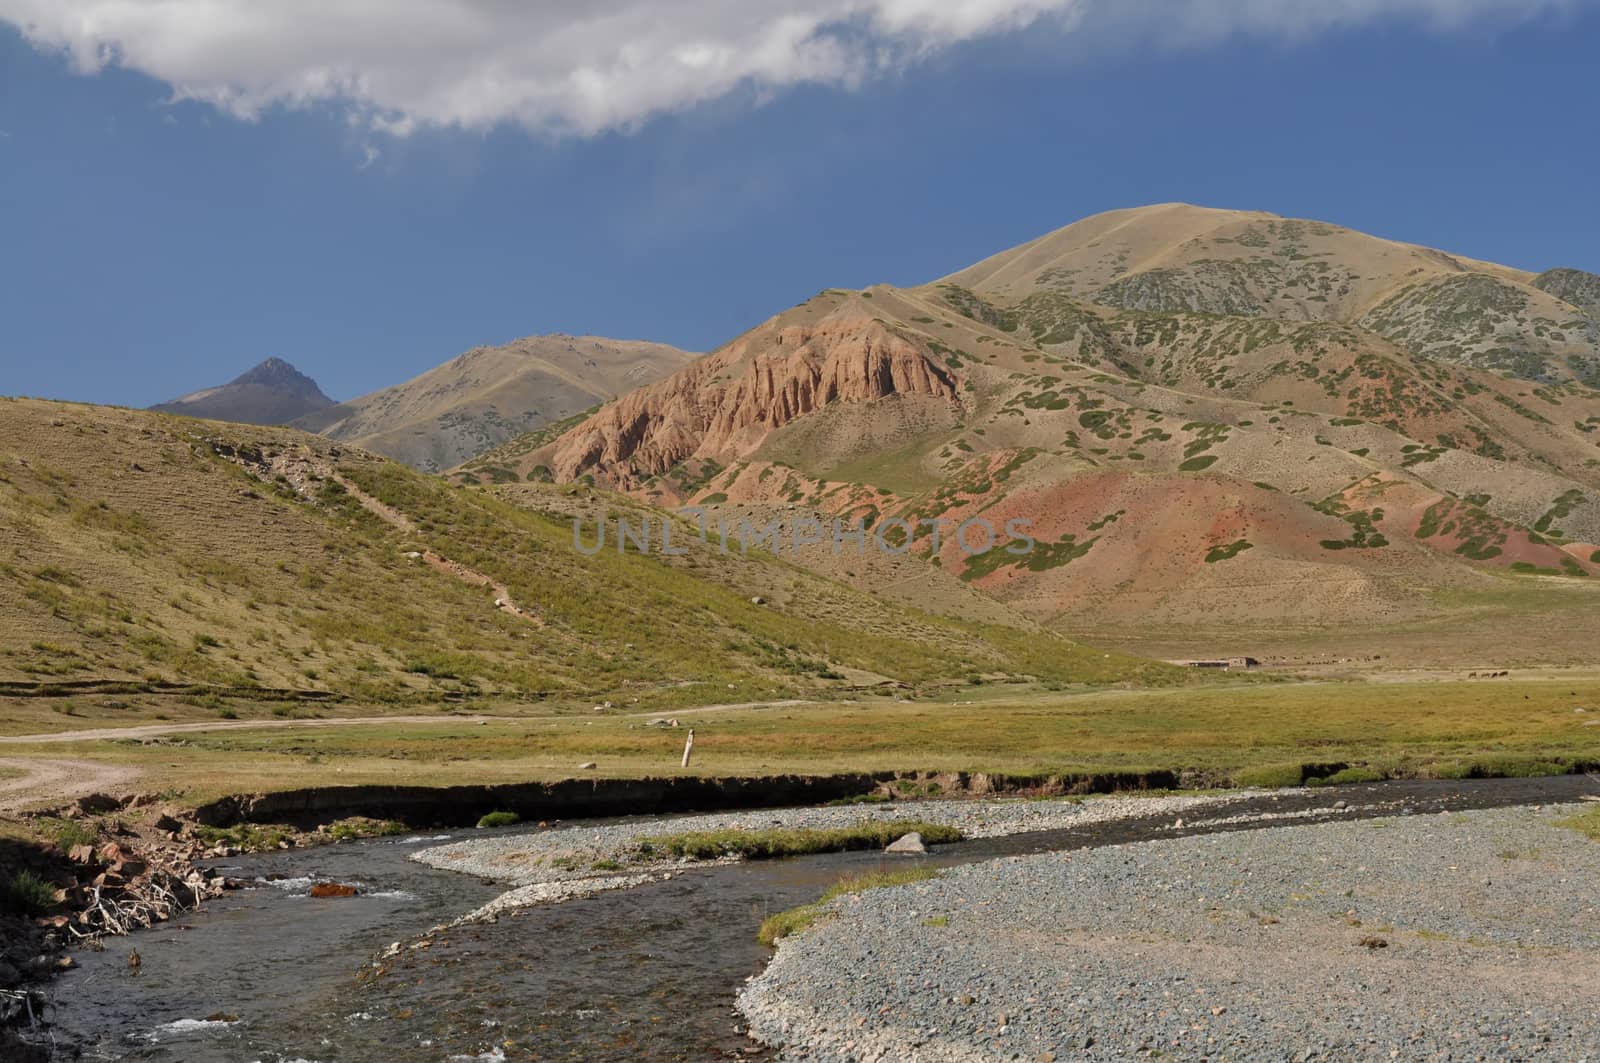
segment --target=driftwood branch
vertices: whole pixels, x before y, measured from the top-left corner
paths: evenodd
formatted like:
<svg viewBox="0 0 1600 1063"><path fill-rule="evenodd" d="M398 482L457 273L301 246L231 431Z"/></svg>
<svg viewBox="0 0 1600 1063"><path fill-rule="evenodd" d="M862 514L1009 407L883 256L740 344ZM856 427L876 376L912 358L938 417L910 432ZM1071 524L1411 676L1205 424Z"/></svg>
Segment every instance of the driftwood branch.
<svg viewBox="0 0 1600 1063"><path fill-rule="evenodd" d="M225 884L221 877L209 877L202 872L185 867L156 867L123 886L109 891L99 882L88 887L78 913L66 927L75 940L90 944L105 936L122 935L167 921L224 892Z"/></svg>

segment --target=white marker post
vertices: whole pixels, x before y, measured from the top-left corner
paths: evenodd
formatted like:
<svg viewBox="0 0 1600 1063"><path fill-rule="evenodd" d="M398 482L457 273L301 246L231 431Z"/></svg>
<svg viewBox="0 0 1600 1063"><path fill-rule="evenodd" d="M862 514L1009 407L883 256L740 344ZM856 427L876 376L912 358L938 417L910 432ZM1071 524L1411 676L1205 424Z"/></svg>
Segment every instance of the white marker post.
<svg viewBox="0 0 1600 1063"><path fill-rule="evenodd" d="M690 729L688 732L681 765L685 769L689 768L694 745L694 730Z"/></svg>

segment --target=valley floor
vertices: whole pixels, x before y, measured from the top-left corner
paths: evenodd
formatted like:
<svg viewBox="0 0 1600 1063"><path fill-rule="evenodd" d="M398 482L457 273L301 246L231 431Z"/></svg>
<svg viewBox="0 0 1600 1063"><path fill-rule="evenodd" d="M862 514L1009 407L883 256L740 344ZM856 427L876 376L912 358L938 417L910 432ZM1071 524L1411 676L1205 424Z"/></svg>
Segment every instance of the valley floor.
<svg viewBox="0 0 1600 1063"><path fill-rule="evenodd" d="M170 803L197 804L230 794L337 786L394 785L437 786L685 776L750 777L852 773L984 773L1077 779L1106 774L1168 777L1168 786L1292 785L1323 778L1433 777L1548 774L1600 765L1600 674L1592 669L1513 670L1494 679L1447 678L1441 671L1370 673L1362 681L1330 676L1316 682L1274 673L1230 674L1185 687L1059 690L1013 685L974 685L922 700L882 696L839 701L743 703L642 714L633 707L486 704L476 713L448 705L431 714L365 715L359 706L270 706L244 702L215 709L78 700L74 716L42 713L41 699L0 703L0 750L6 761L0 807L15 810L100 789L158 792ZM697 732L692 764L680 766L688 730ZM78 770L51 770L69 760Z"/></svg>

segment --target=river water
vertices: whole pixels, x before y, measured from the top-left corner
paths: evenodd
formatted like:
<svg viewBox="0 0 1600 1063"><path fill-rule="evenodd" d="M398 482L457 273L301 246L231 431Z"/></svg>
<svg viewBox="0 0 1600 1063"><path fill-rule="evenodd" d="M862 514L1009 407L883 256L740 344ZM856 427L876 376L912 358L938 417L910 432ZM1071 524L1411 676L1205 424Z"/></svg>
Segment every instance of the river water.
<svg viewBox="0 0 1600 1063"><path fill-rule="evenodd" d="M56 982L54 1018L58 1031L82 1045L84 1058L192 1063L445 1063L509 1060L669 1060L768 1059L769 1053L745 1038L732 1001L742 981L762 968L769 953L755 939L765 915L813 900L843 874L915 859L863 852L717 867L683 873L666 882L518 912L491 924L465 926L435 937L431 946L379 960L388 945L411 940L493 898L504 887L415 864L411 852L474 832L434 833L411 838L376 840L241 859L218 866L258 887L229 894L183 920L76 954L80 967ZM1573 800L1600 789L1583 776L1549 779L1382 784L1262 797L1220 808L1215 817L1324 808L1343 798L1358 817ZM940 865L1173 836L1170 819L1146 819L943 846L929 861ZM316 899L306 895L312 880L359 884L357 897ZM1182 833L1231 828L1198 816ZM1253 824L1257 827L1306 822L1291 818ZM142 959L136 971L128 962L134 948Z"/></svg>

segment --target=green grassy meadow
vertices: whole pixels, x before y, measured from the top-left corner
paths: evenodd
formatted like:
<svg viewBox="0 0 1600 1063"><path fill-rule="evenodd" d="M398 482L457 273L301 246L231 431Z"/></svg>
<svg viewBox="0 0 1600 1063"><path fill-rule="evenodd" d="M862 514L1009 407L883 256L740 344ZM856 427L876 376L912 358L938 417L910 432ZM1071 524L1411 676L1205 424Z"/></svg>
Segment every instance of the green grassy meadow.
<svg viewBox="0 0 1600 1063"><path fill-rule="evenodd" d="M192 733L159 744L137 739L5 746L6 755L85 757L136 766L156 785L171 786L188 801L229 793L329 785L502 783L587 777L747 776L885 771L1050 774L1169 771L1194 773L1197 784L1298 781L1302 765L1350 764L1380 776L1460 776L1554 771L1600 760L1600 679L1550 678L1493 684L1468 682L1243 684L1072 694L984 690L922 702L882 699L710 712L678 709L679 729L650 727L642 717L613 712L477 722L441 717L437 722ZM687 771L679 766L686 729L696 729L695 761Z"/></svg>

